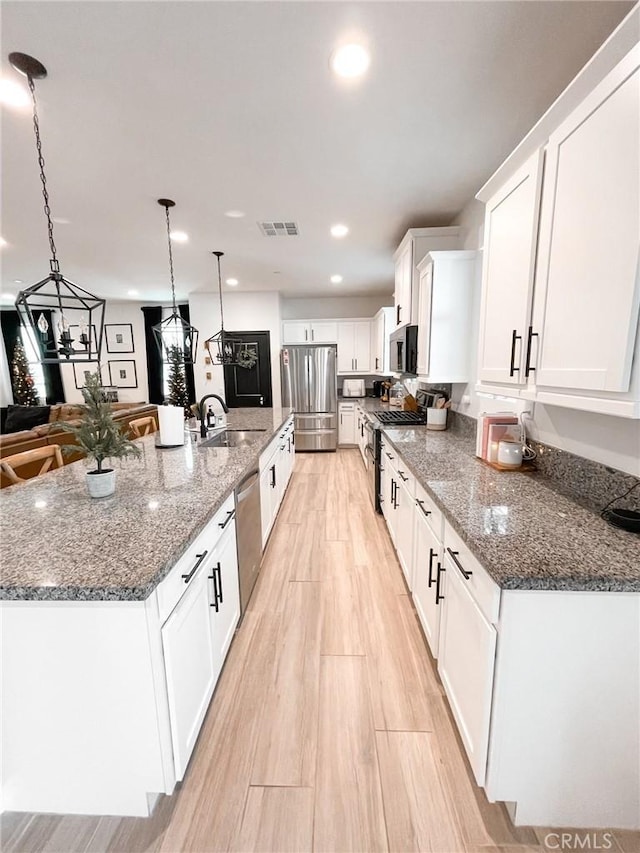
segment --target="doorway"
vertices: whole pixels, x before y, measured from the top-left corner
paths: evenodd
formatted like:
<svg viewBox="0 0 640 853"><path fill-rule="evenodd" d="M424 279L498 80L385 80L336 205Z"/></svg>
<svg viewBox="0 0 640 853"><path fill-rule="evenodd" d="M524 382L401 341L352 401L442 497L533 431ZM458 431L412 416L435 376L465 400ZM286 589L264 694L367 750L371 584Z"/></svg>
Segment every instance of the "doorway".
<svg viewBox="0 0 640 853"><path fill-rule="evenodd" d="M269 331L251 332L243 332L229 331L225 333L233 339L242 341L250 351L254 351L258 359L251 367L243 367L236 365L224 365L224 379L226 404L231 408L246 407L272 407L272 394L270 340L270 335Z"/></svg>

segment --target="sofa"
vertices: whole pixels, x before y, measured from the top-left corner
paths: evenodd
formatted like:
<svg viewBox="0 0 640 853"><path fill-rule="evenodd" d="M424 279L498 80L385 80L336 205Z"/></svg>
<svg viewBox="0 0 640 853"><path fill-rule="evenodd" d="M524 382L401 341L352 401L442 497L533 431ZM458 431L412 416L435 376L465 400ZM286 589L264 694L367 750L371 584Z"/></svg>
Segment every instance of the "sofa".
<svg viewBox="0 0 640 853"><path fill-rule="evenodd" d="M60 426L62 422L77 423L82 414L82 407L74 404L57 404L50 407L48 423L25 430L0 434L0 459L14 454L52 444L65 445L75 445L75 439L72 434L64 431ZM142 403L112 403L111 407L114 415L114 420L125 428L129 437L133 437L128 429L129 421L155 413L157 421L157 405ZM36 476L41 463L35 463L31 466L25 466L20 469L19 476L26 479ZM79 451L63 455L64 464L68 464L82 458L84 454ZM13 484L0 472L0 489Z"/></svg>

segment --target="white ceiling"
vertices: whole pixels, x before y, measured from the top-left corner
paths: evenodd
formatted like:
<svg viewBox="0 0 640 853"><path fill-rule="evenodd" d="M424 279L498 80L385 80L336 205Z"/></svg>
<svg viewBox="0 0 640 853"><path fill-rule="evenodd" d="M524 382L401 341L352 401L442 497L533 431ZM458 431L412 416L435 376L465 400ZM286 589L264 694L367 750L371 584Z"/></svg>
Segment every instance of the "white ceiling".
<svg viewBox="0 0 640 853"><path fill-rule="evenodd" d="M6 59L10 51L30 52L46 65L50 74L37 88L53 215L70 221L55 227L61 267L67 277L100 295L124 299L133 287L143 299L157 300L168 296L168 265L163 211L154 201L163 195L176 199L171 225L190 234L190 242L173 247L178 296L215 286L212 250L224 250L223 277L238 277L241 290L279 290L288 296L377 293L392 290L392 252L408 226L448 225L632 7L630 2L157 2L2 2L2 73L15 76ZM15 292L47 275L49 257L29 110L4 110L2 117L2 238L2 291ZM331 75L328 62L330 50L350 36L366 41L373 55L369 75L357 85L346 86ZM264 238L256 223L263 219L296 220L301 233L297 238ZM344 241L330 238L328 228L339 221L352 229ZM233 220L223 216L230 208L246 211L246 218ZM345 276L341 286L328 283L334 272Z"/></svg>

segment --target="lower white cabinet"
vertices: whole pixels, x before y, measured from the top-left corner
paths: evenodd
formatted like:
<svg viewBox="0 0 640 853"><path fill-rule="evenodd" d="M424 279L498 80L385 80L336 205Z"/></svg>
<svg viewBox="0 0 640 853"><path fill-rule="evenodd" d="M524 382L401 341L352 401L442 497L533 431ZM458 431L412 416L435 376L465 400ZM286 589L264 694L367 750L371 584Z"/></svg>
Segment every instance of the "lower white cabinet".
<svg viewBox="0 0 640 853"><path fill-rule="evenodd" d="M259 463L260 477L261 522L262 542L263 550L265 547L283 498L295 463L295 436L292 416L283 426L277 436L261 455Z"/></svg>
<svg viewBox="0 0 640 853"><path fill-rule="evenodd" d="M215 673L217 679L224 663L240 617L239 581L235 523L229 522L207 565L210 595L209 610Z"/></svg>
<svg viewBox="0 0 640 853"><path fill-rule="evenodd" d="M356 444L356 415L354 403L339 403L338 412L338 441L339 445L352 445Z"/></svg>
<svg viewBox="0 0 640 853"><path fill-rule="evenodd" d="M443 596L443 584L442 551L443 547L441 542L430 527L425 513L430 511L416 501L416 508L414 512L414 556L412 593L414 604L432 655L437 659L439 648L439 635Z"/></svg>
<svg viewBox="0 0 640 853"><path fill-rule="evenodd" d="M186 591L161 629L168 697L176 781L182 781L214 689L219 670L218 653L214 654L209 608L207 563L200 566Z"/></svg>
<svg viewBox="0 0 640 853"><path fill-rule="evenodd" d="M444 565L445 572L444 599L439 649L438 670L470 762L476 781L482 787L485 783L497 634L496 629L487 620L470 593L463 571L449 552L445 552Z"/></svg>

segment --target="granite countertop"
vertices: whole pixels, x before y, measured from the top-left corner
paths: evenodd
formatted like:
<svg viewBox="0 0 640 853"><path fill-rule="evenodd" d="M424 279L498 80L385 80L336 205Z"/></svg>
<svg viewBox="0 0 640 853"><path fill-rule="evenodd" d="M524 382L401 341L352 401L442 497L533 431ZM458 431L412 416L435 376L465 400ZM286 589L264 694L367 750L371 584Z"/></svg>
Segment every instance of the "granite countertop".
<svg viewBox="0 0 640 853"><path fill-rule="evenodd" d="M0 493L0 530L2 553L0 568L0 599L97 600L145 600L246 474L257 465L260 455L289 416L288 409L232 409L228 416L228 427L266 430L252 446L234 448L206 448L191 440L182 447L162 450L155 447L155 434L138 441L143 457L114 462L117 473L116 493L111 497L95 500L88 496L84 480L91 463L81 460L21 485L4 488Z"/></svg>
<svg viewBox="0 0 640 853"><path fill-rule="evenodd" d="M383 428L385 435L496 583L504 589L640 592L640 538L635 534L613 528L598 515L558 492L551 481L534 472L505 472L494 469L474 456L474 441L445 432L430 431L421 427Z"/></svg>

